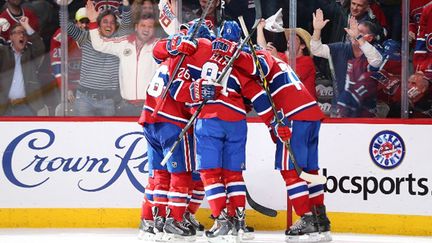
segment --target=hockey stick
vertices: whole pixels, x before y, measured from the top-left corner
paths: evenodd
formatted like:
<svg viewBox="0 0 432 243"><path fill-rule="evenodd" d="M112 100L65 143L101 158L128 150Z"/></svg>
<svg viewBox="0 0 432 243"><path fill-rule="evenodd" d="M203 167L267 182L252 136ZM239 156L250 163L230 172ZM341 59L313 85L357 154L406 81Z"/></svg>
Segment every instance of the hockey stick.
<svg viewBox="0 0 432 243"><path fill-rule="evenodd" d="M177 140L174 143L160 164L163 166L167 163L168 160L172 155L175 149L183 138L183 137L187 131L192 125L195 120L201 111L208 100L203 100L202 102L189 120L183 129L178 136ZM220 83L224 78L227 73L231 72L232 66L234 62L238 57L239 56L242 49L250 39L253 33L256 29L259 23L259 19L258 21L256 20L254 24L253 28L251 32L238 46L235 52L227 64L223 69L220 75L215 82L216 83Z"/></svg>
<svg viewBox="0 0 432 243"><path fill-rule="evenodd" d="M170 76L170 78L165 88L160 96L158 97L156 105L153 111L151 116L154 117L156 116L158 112L163 106L165 102L166 95L167 95L170 88L171 87L175 77L181 66L183 62L186 57L186 55L182 53L180 59L177 63L173 72ZM198 32L200 26L202 25L209 10L211 5L212 5L214 0L210 0L207 3L205 10L203 11L198 23L197 23L195 28L191 34L190 38L192 41Z"/></svg>
<svg viewBox="0 0 432 243"><path fill-rule="evenodd" d="M311 174L304 172L297 162L293 153L289 140L284 142L286 147L289 152L289 155L296 171L299 177L306 181L313 183L326 184L326 177L319 175ZM278 124L281 124L282 122L277 115L277 110L273 100L272 99L271 93L269 89L269 85L256 54L253 44L249 39L252 55L256 65L259 72L260 78L262 82L262 86L266 93L271 104L272 110L274 114L274 118L275 118ZM248 35L248 31L244 21L243 16L239 16L238 18L243 31L245 35Z"/></svg>
<svg viewBox="0 0 432 243"><path fill-rule="evenodd" d="M253 200L248 191L246 187L246 198L248 203L251 207L251 208L260 213L267 216L272 217L276 217L277 215L277 211L273 209L269 208L266 207L260 204L259 204Z"/></svg>

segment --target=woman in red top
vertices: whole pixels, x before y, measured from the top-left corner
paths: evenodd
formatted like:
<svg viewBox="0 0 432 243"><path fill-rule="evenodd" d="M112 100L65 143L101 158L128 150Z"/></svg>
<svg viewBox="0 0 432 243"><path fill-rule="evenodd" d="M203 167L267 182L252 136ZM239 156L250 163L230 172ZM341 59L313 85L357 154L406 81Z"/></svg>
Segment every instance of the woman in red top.
<svg viewBox="0 0 432 243"><path fill-rule="evenodd" d="M311 95L316 99L315 80L316 71L315 69L315 65L311 56L310 48L310 44L311 36L307 31L301 28L296 28L295 50L296 50L296 65L295 71L297 75L300 79ZM264 32L265 20L261 20L260 24L258 25L257 32L257 41L258 45L270 52L273 56L279 58L288 64L288 50L284 52L278 52L271 42L266 42ZM285 29L285 36L287 40L287 49L289 45L289 37L290 29Z"/></svg>

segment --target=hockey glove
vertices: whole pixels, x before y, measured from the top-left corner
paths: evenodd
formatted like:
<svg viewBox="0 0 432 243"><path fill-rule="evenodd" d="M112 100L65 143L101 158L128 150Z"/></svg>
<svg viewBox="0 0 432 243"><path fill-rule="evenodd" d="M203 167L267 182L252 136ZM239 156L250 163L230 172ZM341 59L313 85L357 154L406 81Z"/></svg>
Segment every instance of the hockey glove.
<svg viewBox="0 0 432 243"><path fill-rule="evenodd" d="M237 48L237 44L228 40L222 38L218 38L214 40L212 44L212 49L213 53L219 55L228 57L232 57L235 52Z"/></svg>
<svg viewBox="0 0 432 243"><path fill-rule="evenodd" d="M189 87L190 89L190 93L191 97L194 102L197 102L205 100L216 100L222 90L222 86L212 81L201 78L192 83Z"/></svg>
<svg viewBox="0 0 432 243"><path fill-rule="evenodd" d="M290 122L284 115L283 111L281 110L276 113L278 119L276 119L276 117L273 118L270 124L274 133L278 139L282 142L284 142L288 141L291 137L292 133L291 132L290 126ZM279 123L276 121L278 120L282 121Z"/></svg>
<svg viewBox="0 0 432 243"><path fill-rule="evenodd" d="M191 55L194 54L197 48L197 44L196 40L191 40L190 41L189 36L178 34L171 36L168 40L166 48L169 53L174 56L179 54L180 53L187 55Z"/></svg>

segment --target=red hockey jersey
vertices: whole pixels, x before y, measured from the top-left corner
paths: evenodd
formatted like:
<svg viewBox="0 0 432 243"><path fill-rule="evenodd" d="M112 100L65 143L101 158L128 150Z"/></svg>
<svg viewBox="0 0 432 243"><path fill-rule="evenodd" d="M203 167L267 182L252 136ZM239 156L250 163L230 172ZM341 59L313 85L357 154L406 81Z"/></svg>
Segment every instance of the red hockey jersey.
<svg viewBox="0 0 432 243"><path fill-rule="evenodd" d="M23 16L24 16L28 17L30 26L32 27L34 31L38 32L39 30L39 21L37 17L33 12L33 11L27 8L21 8L22 14L23 15L18 18L13 16L9 9L6 8L3 12L0 13L0 38L2 38L6 41L10 40L9 39L11 27L12 27L16 24L19 23L19 18Z"/></svg>
<svg viewBox="0 0 432 243"><path fill-rule="evenodd" d="M261 59L261 64L266 75L266 79L269 83L269 87L271 95L277 109L278 110L282 109L286 117L291 120L315 121L323 119L324 115L321 110L316 101L309 92L291 68L286 63L279 59L275 58L267 51L259 51L258 54ZM242 65L241 69L248 73L253 73L253 70L248 69L249 65Z"/></svg>
<svg viewBox="0 0 432 243"><path fill-rule="evenodd" d="M424 7L420 18L418 35L417 36L416 47L414 53L413 61L414 65L416 71L431 72L430 67L432 63L432 1Z"/></svg>
<svg viewBox="0 0 432 243"><path fill-rule="evenodd" d="M158 112L157 116L153 117L152 114L157 104L158 98L166 87L167 82L168 83L170 74L169 69L170 63L173 62L173 59L169 58L161 64L155 73L148 87L146 92L147 94L143 109L139 121L140 124L149 123L166 122L174 124L182 128L186 125L191 116L189 110L185 105L185 104L174 100L173 98L167 95L165 99L164 104Z"/></svg>
<svg viewBox="0 0 432 243"><path fill-rule="evenodd" d="M243 98L249 99L252 103L256 111L265 123L268 124L273 116L270 103L263 89L249 75L245 75L233 68L230 73L221 82L223 89L222 94L215 100L208 101L202 110L198 117L201 118L218 118L225 121L239 121L246 118L246 108ZM190 95L190 91L189 87L192 82L201 78L211 79L216 80L219 76L229 60L221 56L212 53L212 43L206 39L198 39L198 48L195 54L186 57L179 72L176 77L170 90L171 96L175 99L182 102L187 102L193 113L201 103L194 103ZM154 54L155 58L162 58L155 51ZM242 59L240 57L236 62Z"/></svg>
<svg viewBox="0 0 432 243"><path fill-rule="evenodd" d="M409 25L409 31L410 31L416 34L418 33L418 26L420 19L422 11L425 5L432 1L430 0L410 0L410 7L409 18L410 16Z"/></svg>
<svg viewBox="0 0 432 243"><path fill-rule="evenodd" d="M77 86L80 79L81 62L82 58L82 52L81 48L78 43L72 37L68 36L68 78L69 82L68 84L69 88L67 89L75 90ZM51 67L53 75L54 75L59 86L61 85L61 58L60 54L61 42L61 29L59 28L52 37L50 45L50 53Z"/></svg>

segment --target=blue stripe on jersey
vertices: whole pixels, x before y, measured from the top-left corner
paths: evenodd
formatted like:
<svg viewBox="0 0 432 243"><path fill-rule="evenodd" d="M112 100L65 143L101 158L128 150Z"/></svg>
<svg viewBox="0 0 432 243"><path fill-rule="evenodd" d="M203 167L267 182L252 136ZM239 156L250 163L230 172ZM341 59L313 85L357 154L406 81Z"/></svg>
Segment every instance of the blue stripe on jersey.
<svg viewBox="0 0 432 243"><path fill-rule="evenodd" d="M205 193L206 197L210 197L210 196L222 193L225 193L225 188L222 184L221 186L215 187L211 189L207 190L205 190Z"/></svg>
<svg viewBox="0 0 432 243"><path fill-rule="evenodd" d="M232 186L228 186L227 189L227 193L238 192L245 192L246 190L246 186L244 185L234 185Z"/></svg>
<svg viewBox="0 0 432 243"><path fill-rule="evenodd" d="M321 191L323 191L323 185L319 184L321 185L316 185L309 188L309 194L311 194Z"/></svg>
<svg viewBox="0 0 432 243"><path fill-rule="evenodd" d="M187 200L187 196L181 197L183 196L170 196L169 194L168 198L172 200L172 199L176 199Z"/></svg>
<svg viewBox="0 0 432 243"><path fill-rule="evenodd" d="M61 63L60 62L56 63L57 64L51 66L52 68L52 72L54 75L55 76L60 75L61 73Z"/></svg>
<svg viewBox="0 0 432 243"><path fill-rule="evenodd" d="M264 57L262 56L258 56L258 60L261 65L264 75L267 76L270 70L269 67L268 63L266 62ZM255 75L259 76L260 74L259 75L259 70L257 70L257 74Z"/></svg>
<svg viewBox="0 0 432 243"><path fill-rule="evenodd" d="M148 201L153 202L154 201L153 196L153 194L147 193L145 194Z"/></svg>
<svg viewBox="0 0 432 243"><path fill-rule="evenodd" d="M292 80L290 80L288 73L282 72L278 72L271 81L269 86L271 94L272 94L277 90L281 88L282 86L287 85L292 83Z"/></svg>
<svg viewBox="0 0 432 243"><path fill-rule="evenodd" d="M207 100L206 106L215 105L222 105L234 111L243 115L246 115L246 111L240 108L230 104L226 103L221 100L209 100L208 102ZM193 107L198 106L202 103L187 103L186 106L189 107Z"/></svg>
<svg viewBox="0 0 432 243"><path fill-rule="evenodd" d="M157 64L160 64L164 61L160 59L159 59L154 56L153 57L153 58Z"/></svg>
<svg viewBox="0 0 432 243"><path fill-rule="evenodd" d="M174 98L175 99L177 94L178 94L180 86L183 83L179 80L174 80L171 87L169 91L172 98L173 96Z"/></svg>
<svg viewBox="0 0 432 243"><path fill-rule="evenodd" d="M162 111L158 111L158 116L164 117L165 118L174 122L177 122L187 124L188 120L186 119L174 116L171 115L163 112ZM144 110L148 111L152 113L154 110L153 108L146 106L144 106Z"/></svg>
<svg viewBox="0 0 432 243"><path fill-rule="evenodd" d="M193 66L192 66L188 64L189 65L187 65L190 72L190 74L193 80L197 80L197 79L201 78L201 69L197 67Z"/></svg>
<svg viewBox="0 0 432 243"><path fill-rule="evenodd" d="M227 85L227 89L229 89L233 91L234 92L239 93L241 92L241 88L239 84L237 79L234 78L234 77L230 75L230 77L228 79Z"/></svg>
<svg viewBox="0 0 432 243"><path fill-rule="evenodd" d="M304 184L302 185L288 190L288 195L290 195L290 197L294 196L299 193L306 192L304 191L309 191L309 190L306 184Z"/></svg>
<svg viewBox="0 0 432 243"><path fill-rule="evenodd" d="M162 198L167 198L167 194L161 194L155 193L154 192L153 197Z"/></svg>
<svg viewBox="0 0 432 243"><path fill-rule="evenodd" d="M293 116L300 112L309 108L315 105L316 105L316 101L312 101L312 102L305 104L288 113L285 114L285 115L288 119Z"/></svg>
<svg viewBox="0 0 432 243"><path fill-rule="evenodd" d="M418 52L420 51L421 52L425 51L423 52L426 53L426 43L425 39L419 38L417 38L416 43L415 52L419 53Z"/></svg>
<svg viewBox="0 0 432 243"><path fill-rule="evenodd" d="M259 92L256 96L252 98L251 102L253 103L253 106L256 111L259 114L257 115L262 115L271 109L271 104L269 100L269 99L264 91Z"/></svg>

